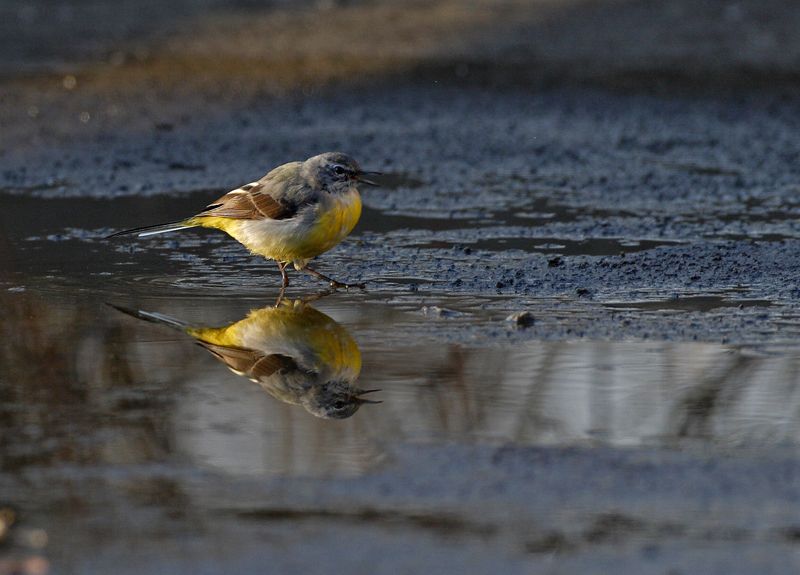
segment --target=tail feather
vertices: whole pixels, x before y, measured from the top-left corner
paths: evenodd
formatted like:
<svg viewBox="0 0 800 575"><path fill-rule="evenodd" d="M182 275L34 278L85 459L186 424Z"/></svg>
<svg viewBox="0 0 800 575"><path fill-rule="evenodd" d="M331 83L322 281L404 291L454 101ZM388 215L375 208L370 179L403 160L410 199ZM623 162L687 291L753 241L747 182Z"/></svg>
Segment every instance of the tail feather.
<svg viewBox="0 0 800 575"><path fill-rule="evenodd" d="M129 229L116 232L106 237L108 239L120 236L136 234L140 237L144 237L195 227L199 224L190 223L188 219L178 221L160 224L146 226Z"/></svg>
<svg viewBox="0 0 800 575"><path fill-rule="evenodd" d="M183 331L190 325L178 319L167 315L155 312L150 312L128 308L111 303L106 302L107 305L123 313L136 318L158 324L165 325L169 327Z"/></svg>

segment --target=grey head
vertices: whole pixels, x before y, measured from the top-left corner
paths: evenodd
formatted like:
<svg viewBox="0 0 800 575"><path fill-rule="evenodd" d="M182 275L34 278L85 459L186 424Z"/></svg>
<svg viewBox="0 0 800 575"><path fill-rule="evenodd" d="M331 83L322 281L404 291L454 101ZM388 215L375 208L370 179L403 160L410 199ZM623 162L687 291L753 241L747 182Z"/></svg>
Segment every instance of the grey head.
<svg viewBox="0 0 800 575"><path fill-rule="evenodd" d="M361 395L377 391L377 389L364 390L354 386L344 379L336 381L329 381L312 387L301 400L301 404L308 412L317 417L328 419L344 419L352 416L364 404L376 404L382 402L362 398Z"/></svg>
<svg viewBox="0 0 800 575"><path fill-rule="evenodd" d="M327 152L307 159L303 163L301 169L303 175L309 183L330 193L342 193L346 192L360 183L371 185L378 185L364 176L377 175L379 173L363 171L354 158L342 152Z"/></svg>

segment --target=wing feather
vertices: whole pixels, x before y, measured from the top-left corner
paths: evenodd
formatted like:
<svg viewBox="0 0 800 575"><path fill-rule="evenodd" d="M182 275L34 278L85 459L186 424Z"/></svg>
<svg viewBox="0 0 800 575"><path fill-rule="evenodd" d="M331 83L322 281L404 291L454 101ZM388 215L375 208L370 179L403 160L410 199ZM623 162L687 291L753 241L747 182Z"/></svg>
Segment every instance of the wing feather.
<svg viewBox="0 0 800 575"><path fill-rule="evenodd" d="M276 168L259 180L245 185L229 192L205 208L198 216L222 217L234 219L253 220L273 219L280 220L294 217L301 209L318 201L316 196L301 174L299 162L293 162Z"/></svg>
<svg viewBox="0 0 800 575"><path fill-rule="evenodd" d="M299 206L290 202L277 200L262 191L264 185L256 183L229 192L205 208L199 215L205 216L252 220L269 219L285 219L293 217L299 211Z"/></svg>
<svg viewBox="0 0 800 575"><path fill-rule="evenodd" d="M201 341L196 342L206 349L235 372L254 380L259 380L270 376L277 371L284 371L289 372L299 369L295 360L288 356L280 354L274 354L266 355L256 350L231 346L224 346Z"/></svg>

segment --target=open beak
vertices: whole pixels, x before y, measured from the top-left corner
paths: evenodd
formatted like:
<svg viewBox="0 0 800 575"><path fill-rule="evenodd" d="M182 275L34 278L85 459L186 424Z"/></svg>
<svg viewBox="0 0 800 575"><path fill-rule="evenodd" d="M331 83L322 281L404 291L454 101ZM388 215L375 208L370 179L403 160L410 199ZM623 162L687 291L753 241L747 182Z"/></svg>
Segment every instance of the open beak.
<svg viewBox="0 0 800 575"><path fill-rule="evenodd" d="M363 176L379 176L383 174L375 171L361 171L356 174L356 179L358 182L373 186L381 186L378 183Z"/></svg>
<svg viewBox="0 0 800 575"><path fill-rule="evenodd" d="M362 404L379 404L383 402L380 400L373 400L365 399L360 396L370 393L381 391L380 389L376 389L362 390L359 389L354 393L353 398L357 403Z"/></svg>

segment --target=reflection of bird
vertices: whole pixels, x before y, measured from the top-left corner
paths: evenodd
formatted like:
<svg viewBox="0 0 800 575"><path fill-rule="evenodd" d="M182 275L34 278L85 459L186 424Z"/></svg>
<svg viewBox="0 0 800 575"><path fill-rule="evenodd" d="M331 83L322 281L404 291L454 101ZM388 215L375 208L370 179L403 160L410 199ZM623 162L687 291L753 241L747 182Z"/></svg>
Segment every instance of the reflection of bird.
<svg viewBox="0 0 800 575"><path fill-rule="evenodd" d="M344 153L332 152L312 157L302 162L291 162L277 167L259 180L229 192L192 217L170 223L136 228L115 233L108 237L137 233L141 237L194 227L219 228L241 243L253 253L277 261L281 273L283 289L288 285L287 267L289 263L330 283L331 287L351 287L321 274L308 266L309 260L335 247L352 231L361 214L361 200L356 186L359 182L372 185L376 184L363 176L377 173L363 171L354 159ZM354 287L364 287L362 283Z"/></svg>
<svg viewBox="0 0 800 575"><path fill-rule="evenodd" d="M342 419L352 416L364 403L381 403L365 399L359 396L378 390L364 390L355 386L361 367L361 356L357 344L344 327L325 314L300 301L284 301L281 305L251 311L244 319L224 327L193 327L179 320L158 313L132 310L117 306L112 306L125 313L141 319L169 326L189 335L237 374L247 377L258 384L272 396L284 402L302 406L316 417Z"/></svg>

